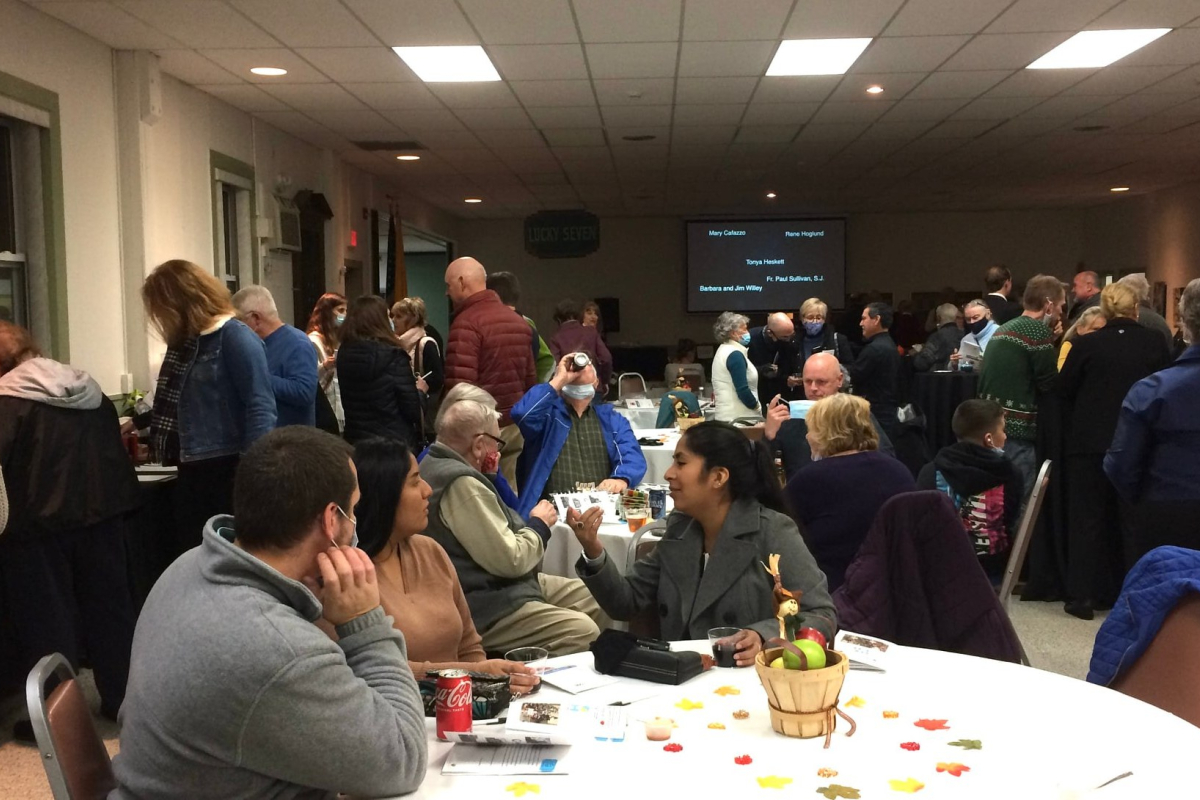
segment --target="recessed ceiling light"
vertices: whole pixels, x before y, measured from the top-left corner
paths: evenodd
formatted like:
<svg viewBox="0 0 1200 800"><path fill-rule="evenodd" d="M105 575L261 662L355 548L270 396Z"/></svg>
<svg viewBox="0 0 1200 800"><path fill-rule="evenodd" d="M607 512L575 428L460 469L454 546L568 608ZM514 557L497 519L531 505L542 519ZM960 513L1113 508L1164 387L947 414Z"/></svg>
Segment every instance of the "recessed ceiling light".
<svg viewBox="0 0 1200 800"><path fill-rule="evenodd" d="M871 38L854 38L850 39L808 39L786 40L781 43L766 73L767 76L838 75L845 73L871 42Z"/></svg>
<svg viewBox="0 0 1200 800"><path fill-rule="evenodd" d="M865 90L869 94L875 95L883 93L884 89L880 86L876 85L872 85Z"/></svg>
<svg viewBox="0 0 1200 800"><path fill-rule="evenodd" d="M765 196L769 199L773 199L777 196L775 192L768 192Z"/></svg>
<svg viewBox="0 0 1200 800"><path fill-rule="evenodd" d="M262 76L281 76L287 74L287 70L282 68L274 67L257 67L249 69L251 73Z"/></svg>
<svg viewBox="0 0 1200 800"><path fill-rule="evenodd" d="M470 198L465 198L464 202L470 204L477 204L482 202L482 198L468 197Z"/></svg>
<svg viewBox="0 0 1200 800"><path fill-rule="evenodd" d="M410 154L396 156L397 159L403 161L413 161L420 160L420 155Z"/></svg>
<svg viewBox="0 0 1200 800"><path fill-rule="evenodd" d="M1074 35L1029 65L1030 69L1102 68L1143 47L1169 32L1171 28L1084 31Z"/></svg>
<svg viewBox="0 0 1200 800"><path fill-rule="evenodd" d="M1117 193L1130 191L1130 187L1113 187L1109 191Z"/></svg>
<svg viewBox="0 0 1200 800"><path fill-rule="evenodd" d="M476 46L439 46L393 47L394 52L425 82L481 82L502 80L482 47Z"/></svg>

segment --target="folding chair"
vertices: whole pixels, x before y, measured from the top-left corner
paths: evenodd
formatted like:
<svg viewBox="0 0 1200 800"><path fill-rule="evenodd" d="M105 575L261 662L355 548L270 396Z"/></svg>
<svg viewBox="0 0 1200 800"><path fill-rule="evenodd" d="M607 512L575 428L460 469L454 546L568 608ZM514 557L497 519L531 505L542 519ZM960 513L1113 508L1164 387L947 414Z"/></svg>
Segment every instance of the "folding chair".
<svg viewBox="0 0 1200 800"><path fill-rule="evenodd" d="M631 542L627 555L626 572L630 571L637 560L650 554L657 545L666 529L666 518L664 517L647 524L638 530ZM654 606L635 615L629 621L629 631L639 636L657 639L660 633L659 616Z"/></svg>
<svg viewBox="0 0 1200 800"><path fill-rule="evenodd" d="M62 654L54 653L41 659L30 672L26 684L27 705L45 771L55 800L94 800L105 797L117 785L108 753L94 726L88 705L69 662Z"/></svg>
<svg viewBox="0 0 1200 800"><path fill-rule="evenodd" d="M1011 596L1021 573L1032 535L1044 501L1051 471L1051 462L1048 458L1043 463L1035 480L1033 490L1018 526L1017 534L1011 545L1009 557L1002 582L998 590L998 597L1007 614Z"/></svg>

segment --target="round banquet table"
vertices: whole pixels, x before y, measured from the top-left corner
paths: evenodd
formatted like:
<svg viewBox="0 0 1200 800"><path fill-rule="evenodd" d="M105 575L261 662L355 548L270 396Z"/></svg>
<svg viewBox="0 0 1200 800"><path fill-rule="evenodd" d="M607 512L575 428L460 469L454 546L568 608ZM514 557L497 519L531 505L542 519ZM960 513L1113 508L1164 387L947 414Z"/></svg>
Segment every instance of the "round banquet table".
<svg viewBox="0 0 1200 800"><path fill-rule="evenodd" d="M654 428L657 423L659 411L658 407L652 408L628 408L614 405L614 410L620 415L630 422L631 427L636 430L644 428L647 429Z"/></svg>
<svg viewBox="0 0 1200 800"><path fill-rule="evenodd" d="M661 445L641 445L641 449L647 464L647 469L642 483L652 485L665 485L665 473L672 463L675 447L679 439L680 433L677 428L659 429L654 428L646 429L634 428L634 436L640 439L646 438L664 440Z"/></svg>
<svg viewBox="0 0 1200 800"><path fill-rule="evenodd" d="M951 425L954 412L963 401L977 397L978 372L925 372L914 374L912 385L912 402L924 413L926 420L925 437L932 454L956 441Z"/></svg>
<svg viewBox="0 0 1200 800"><path fill-rule="evenodd" d="M857 721L857 733L848 739L842 719L827 751L821 739L798 740L775 734L770 727L766 697L753 668L711 670L677 687L627 680L572 696L544 685L538 699L603 705L628 701L630 723L624 743L582 741L571 747L568 775L447 777L440 773L451 745L435 740L433 719L427 719L430 740L427 777L412 798L512 798L525 783L528 799L676 798L821 797L820 789L834 784L859 790L825 797L897 798L907 794L890 783L919 789L921 798L1008 798L1026 800L1118 800L1193 796L1200 773L1194 754L1200 750L1200 730L1166 712L1106 688L1033 668L949 653L893 646L885 674L850 670L841 693L841 707ZM683 747L679 752L664 752L664 743L646 741L639 718L672 717L678 725L670 741ZM551 662L591 664L591 653L580 653ZM758 779L775 776L783 791L761 788ZM706 641L674 644L675 649L708 650ZM1128 771L1133 774L1095 792L1094 787ZM749 710L748 719L734 720L733 710ZM747 754L753 763L739 766L733 759ZM837 770L836 777L819 777L821 768ZM896 719L884 719L883 711L897 711ZM902 743L916 743L920 749L903 749Z"/></svg>
<svg viewBox="0 0 1200 800"><path fill-rule="evenodd" d="M545 549L541 572L571 578L577 577L574 567L582 552L582 548L570 527L563 521L559 521L551 528L551 538ZM635 534L630 531L627 523L602 523L598 532L601 544L620 572L624 573L629 549Z"/></svg>

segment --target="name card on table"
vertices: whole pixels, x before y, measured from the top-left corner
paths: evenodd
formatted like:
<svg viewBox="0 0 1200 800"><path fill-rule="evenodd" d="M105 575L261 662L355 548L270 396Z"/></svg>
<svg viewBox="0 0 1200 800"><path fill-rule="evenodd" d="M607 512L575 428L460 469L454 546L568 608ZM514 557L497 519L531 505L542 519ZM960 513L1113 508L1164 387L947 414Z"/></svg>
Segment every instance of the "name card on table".
<svg viewBox="0 0 1200 800"><path fill-rule="evenodd" d="M844 653L850 660L850 669L885 672L889 656L887 652L896 645L885 640L842 630L835 636L834 649Z"/></svg>
<svg viewBox="0 0 1200 800"><path fill-rule="evenodd" d="M602 507L605 523L620 523L621 519L618 510L619 496L601 491L591 492L579 492L552 494L551 498L556 507L561 521L565 522L568 509L572 508L581 513L594 506Z"/></svg>

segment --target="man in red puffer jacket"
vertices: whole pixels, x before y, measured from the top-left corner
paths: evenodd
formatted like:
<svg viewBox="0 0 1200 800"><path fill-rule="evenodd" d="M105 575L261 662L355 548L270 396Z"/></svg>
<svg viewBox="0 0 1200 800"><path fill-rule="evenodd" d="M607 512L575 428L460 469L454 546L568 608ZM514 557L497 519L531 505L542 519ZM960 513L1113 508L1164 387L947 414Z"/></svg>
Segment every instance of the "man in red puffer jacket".
<svg viewBox="0 0 1200 800"><path fill-rule="evenodd" d="M516 481L516 464L523 447L523 439L511 416L511 408L537 381L532 345L532 329L522 317L503 304L496 292L486 288L486 272L482 264L474 258L462 257L450 263L445 274L446 291L456 311L450 328L444 370L446 391L459 383L474 384L488 391L496 400L502 440L500 471L513 490L519 490Z"/></svg>

